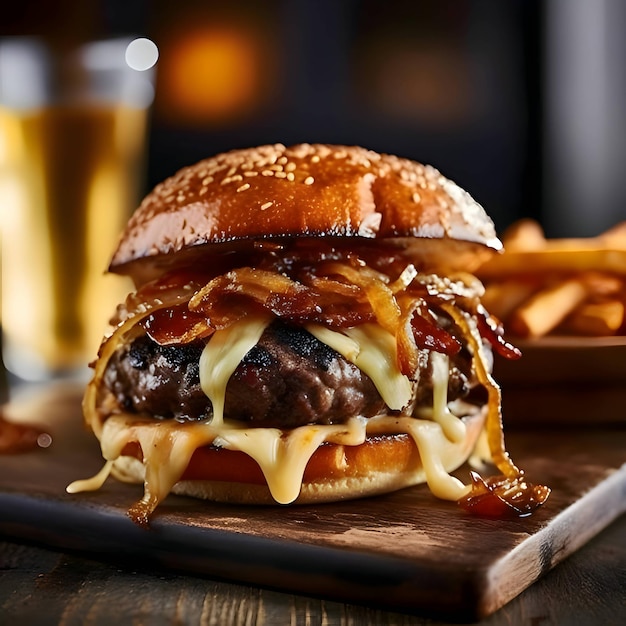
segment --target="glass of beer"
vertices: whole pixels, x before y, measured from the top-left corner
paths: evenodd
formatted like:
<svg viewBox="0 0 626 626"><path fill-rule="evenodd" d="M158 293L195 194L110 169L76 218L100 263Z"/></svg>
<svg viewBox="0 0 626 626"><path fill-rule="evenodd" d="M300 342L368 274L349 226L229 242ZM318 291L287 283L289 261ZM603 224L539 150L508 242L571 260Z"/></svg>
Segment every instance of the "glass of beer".
<svg viewBox="0 0 626 626"><path fill-rule="evenodd" d="M141 195L144 177L148 112L153 96L154 68L134 69L127 62L130 39L93 42L71 51L54 52L39 41L19 38L0 40L0 221L2 237L2 342L4 363L19 379L40 380L86 371L87 363L93 359L114 307L130 289L119 277L105 276L108 260L123 227Z"/></svg>

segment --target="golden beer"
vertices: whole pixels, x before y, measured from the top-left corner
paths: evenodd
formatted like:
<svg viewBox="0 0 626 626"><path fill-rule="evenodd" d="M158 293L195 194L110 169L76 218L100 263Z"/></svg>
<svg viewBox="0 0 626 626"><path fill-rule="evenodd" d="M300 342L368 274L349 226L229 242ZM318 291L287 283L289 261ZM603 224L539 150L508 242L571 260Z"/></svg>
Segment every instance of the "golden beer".
<svg viewBox="0 0 626 626"><path fill-rule="evenodd" d="M2 242L2 321L5 358L8 367L24 378L37 378L44 371L55 373L80 368L95 356L100 339L114 308L129 288L119 277L103 276L112 251L122 229L138 199L142 178L146 128L146 110L125 105L94 105L82 103L21 111L0 107L0 199Z"/></svg>

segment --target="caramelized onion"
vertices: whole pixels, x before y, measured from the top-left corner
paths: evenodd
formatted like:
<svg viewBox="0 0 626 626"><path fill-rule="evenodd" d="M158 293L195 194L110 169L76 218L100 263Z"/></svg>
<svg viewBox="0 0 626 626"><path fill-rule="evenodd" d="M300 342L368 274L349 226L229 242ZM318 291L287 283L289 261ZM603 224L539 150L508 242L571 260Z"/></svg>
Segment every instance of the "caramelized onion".
<svg viewBox="0 0 626 626"><path fill-rule="evenodd" d="M199 273L178 271L171 272L152 282L146 284L137 291L128 295L124 304L119 306L115 316L110 323L115 326L137 315L142 315L154 309L158 309L188 301L194 293L206 284L206 277Z"/></svg>
<svg viewBox="0 0 626 626"><path fill-rule="evenodd" d="M363 303L338 293L317 290L276 272L245 267L234 270L210 281L190 299L189 306L192 311L204 314L210 321L211 326L217 329L224 328L251 312L260 307L285 320L315 322L337 327L352 326L372 320L372 313Z"/></svg>
<svg viewBox="0 0 626 626"><path fill-rule="evenodd" d="M418 310L411 320L411 327L418 347L425 349L434 350L451 356L459 352L462 346L460 342L435 322L429 314L430 320L423 313L422 315Z"/></svg>
<svg viewBox="0 0 626 626"><path fill-rule="evenodd" d="M370 268L364 264L356 268L344 263L330 263L322 265L322 270L328 273L342 276L361 289L370 304L373 313L380 326L395 335L398 329L401 313L400 308L391 289L387 286L388 279L385 275Z"/></svg>
<svg viewBox="0 0 626 626"><path fill-rule="evenodd" d="M476 309L479 330L482 336L488 340L496 352L501 356L508 359L513 360L519 359L522 355L521 351L503 338L504 329L501 323L488 313L482 304L479 304Z"/></svg>
<svg viewBox="0 0 626 626"><path fill-rule="evenodd" d="M210 336L215 330L209 325L207 317L190 310L186 304L179 304L173 307L156 310L141 321L140 324L154 341L161 345L185 344L200 338Z"/></svg>
<svg viewBox="0 0 626 626"><path fill-rule="evenodd" d="M410 377L418 369L418 355L420 349L434 350L450 356L459 352L461 348L461 343L435 322L434 318L423 299L401 298L400 303L402 314L396 337L398 352L399 365L402 372Z"/></svg>
<svg viewBox="0 0 626 626"><path fill-rule="evenodd" d="M399 370L413 380L419 367L419 352L415 334L412 325L412 320L415 315L415 312L421 301L406 298L400 300L400 305L402 313L396 334L396 338Z"/></svg>
<svg viewBox="0 0 626 626"><path fill-rule="evenodd" d="M504 441L501 405L501 390L493 378L488 368L481 335L478 330L476 318L447 303L441 306L462 330L473 356L473 362L478 380L487 391L488 399L488 412L486 422L486 431L490 454L495 465L505 476L512 479L519 475L520 471L513 462L507 452Z"/></svg>
<svg viewBox="0 0 626 626"><path fill-rule="evenodd" d="M522 517L530 515L536 508L545 503L551 491L548 487L541 485L535 485L527 481L523 472L513 477L496 476L483 479L475 470L470 472L472 484L470 493L458 501L459 505L467 511L481 516L501 518L513 516Z"/></svg>

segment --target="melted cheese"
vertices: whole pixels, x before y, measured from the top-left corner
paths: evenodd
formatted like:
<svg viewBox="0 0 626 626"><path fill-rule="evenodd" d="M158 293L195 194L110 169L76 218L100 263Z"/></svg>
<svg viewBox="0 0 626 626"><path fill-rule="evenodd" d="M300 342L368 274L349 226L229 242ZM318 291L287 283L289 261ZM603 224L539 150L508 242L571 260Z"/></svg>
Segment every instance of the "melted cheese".
<svg viewBox="0 0 626 626"><path fill-rule="evenodd" d="M229 379L243 358L257 343L270 321L270 317L245 317L225 329L216 331L206 345L201 355L199 364L201 388L211 401L213 408L213 424L216 426L222 423L226 388Z"/></svg>
<svg viewBox="0 0 626 626"><path fill-rule="evenodd" d="M319 340L332 348L363 371L370 377L387 406L393 410L401 410L409 404L412 396L412 385L408 377L402 374L398 366L396 338L389 332L376 324L365 324L338 332L319 325L310 324L305 328Z"/></svg>
<svg viewBox="0 0 626 626"><path fill-rule="evenodd" d="M334 443L354 446L363 443L366 437L366 420L362 418L354 418L345 425L319 425L303 426L290 431L287 435L278 429L261 428L241 429L231 429L220 432L219 444L226 448L243 451L257 461L264 475L273 498L279 503L286 504L294 501L300 493L304 472L310 458L320 445L327 441Z"/></svg>
<svg viewBox="0 0 626 626"><path fill-rule="evenodd" d="M248 428L245 423L224 420L223 411L226 386L230 377L243 357L257 342L269 322L268 318L245 318L225 330L216 332L201 355L200 378L202 388L213 404L215 417L210 421L183 424L173 421L157 421L132 414L112 415L105 420L99 435L106 464L96 477L71 484L67 490L73 492L99 488L128 443L137 442L141 447L145 469L144 497L134 508L141 515L148 516L182 476L195 450L211 444L246 453L259 464L274 499L280 503L291 503L298 497L307 463L317 448L324 442L355 446L363 443L368 435L407 433L414 439L422 461L424 478L433 493L443 499L456 500L466 494L469 488L448 473L460 466L469 453L464 444L465 424L449 410L447 399L448 363L446 355L431 353L434 403L432 408L416 417L380 416L368 419L357 417L342 425L310 425L287 431L267 428ZM389 332L373 324L337 332L313 324L307 327L317 338L339 352L369 375L390 409L401 409L411 401L411 382L397 368L395 339Z"/></svg>
<svg viewBox="0 0 626 626"><path fill-rule="evenodd" d="M422 461L424 478L434 495L444 499L455 500L466 494L467 488L459 481L448 474L462 463L466 455L463 442L450 442L437 422L409 417L381 416L369 419L354 418L344 425L316 425L300 427L287 432L266 428L244 428L241 424L226 420L217 428L207 422L182 424L170 421L138 420L134 414L112 416L105 422L102 434L102 452L107 462L96 478L73 482L67 489L71 493L99 488L110 472L113 461L120 457L125 446L131 442L138 442L144 454L143 463L145 467L145 492L141 502L151 511L165 498L182 475L196 449L212 444L246 453L258 463L264 475L273 498L280 504L292 503L299 495L306 465L317 448L324 442L360 446L368 435L407 433L414 439Z"/></svg>
<svg viewBox="0 0 626 626"><path fill-rule="evenodd" d="M448 403L447 393L449 377L449 359L447 355L435 352L431 352L429 357L431 366L431 374L433 385L433 398L432 417L434 421L440 425L444 433L448 439L454 442L459 442L463 441L466 435L466 429L464 423L455 416L450 410Z"/></svg>
<svg viewBox="0 0 626 626"><path fill-rule="evenodd" d="M121 456L125 446L131 442L138 442L143 452L145 471L145 491L142 503L152 510L169 493L188 465L195 450L211 444L233 450L243 451L259 464L274 500L283 504L293 502L299 495L306 465L317 448L324 442L355 446L364 443L366 436L366 419L353 417L347 424L302 426L285 433L279 429L267 428L246 428L244 423L224 420L218 425L207 422L181 424L174 421L156 422L150 419L139 419L133 414L113 415L105 422L102 433L102 451L107 463L95 478L73 482L66 490L71 493L98 489L111 471L113 462Z"/></svg>
<svg viewBox="0 0 626 626"><path fill-rule="evenodd" d="M470 488L448 473L459 467L465 459L466 453L464 442L452 442L445 435L440 425L433 421L405 416L398 418L390 416L370 418L367 428L368 434L383 434L406 433L412 437L418 449L422 464L425 481L433 494L437 497L447 500L457 500L468 492ZM454 418L461 422L460 418Z"/></svg>
<svg viewBox="0 0 626 626"><path fill-rule="evenodd" d="M100 489L108 477L112 469L113 462L112 460L106 462L100 471L95 475L87 479L73 481L73 482L65 488L68 493L77 493L85 491L94 491Z"/></svg>
<svg viewBox="0 0 626 626"><path fill-rule="evenodd" d="M429 409L422 409L419 414L428 419L405 416L395 419L395 430L391 431L390 418L372 418L368 427L368 433L390 434L391 432L406 433L412 437L419 451L426 481L432 493L437 497L448 500L456 500L467 494L470 488L448 473L458 467L469 451L465 449L466 426L462 420L451 412L448 404L447 393L449 374L449 361L447 355L431 351L430 358L432 372L433 394L433 406Z"/></svg>

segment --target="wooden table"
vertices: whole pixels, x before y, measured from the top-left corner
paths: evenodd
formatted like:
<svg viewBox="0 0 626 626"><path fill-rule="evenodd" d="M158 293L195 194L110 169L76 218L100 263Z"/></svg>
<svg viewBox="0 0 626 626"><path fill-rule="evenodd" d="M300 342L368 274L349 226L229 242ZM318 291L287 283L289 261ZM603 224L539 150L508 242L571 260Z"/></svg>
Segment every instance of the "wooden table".
<svg viewBox="0 0 626 626"><path fill-rule="evenodd" d="M229 583L205 577L184 575L168 570L146 570L139 563L125 562L121 555L113 555L110 562L92 560L79 555L0 538L0 622L4 624L125 625L213 624L254 625L310 624L345 625L435 625L439 623L424 617L335 602L251 586ZM626 613L626 516L622 516L600 534L508 604L480 623L492 626L513 624L539 626L554 624L570 626L609 625L623 624Z"/></svg>

